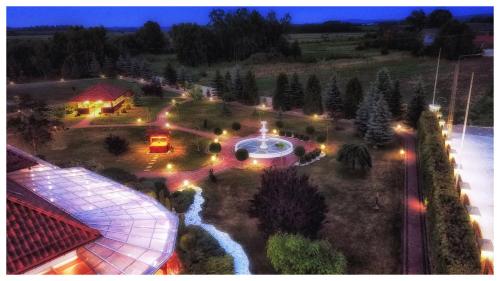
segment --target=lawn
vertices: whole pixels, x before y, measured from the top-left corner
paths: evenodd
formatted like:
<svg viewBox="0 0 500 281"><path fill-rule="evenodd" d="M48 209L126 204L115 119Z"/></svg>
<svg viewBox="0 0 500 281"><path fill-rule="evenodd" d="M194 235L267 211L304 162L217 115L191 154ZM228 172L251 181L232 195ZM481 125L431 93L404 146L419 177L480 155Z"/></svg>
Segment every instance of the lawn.
<svg viewBox="0 0 500 281"><path fill-rule="evenodd" d="M147 130L145 127L122 127L120 128L96 128L70 129L66 131L57 133L52 142L42 148L39 154L43 156L50 162L63 167L77 166L81 166L96 170L112 167L121 168L130 172L136 172L143 171L154 155L148 153L148 140L146 136ZM193 170L209 163L209 156L203 151L197 152L197 141L202 143L201 147L206 146L209 141L198 138L183 132L173 132L171 136L171 142L175 149L173 153L165 154L161 154L153 166L152 171L165 169L167 163L172 163L176 170ZM120 156L115 156L111 154L105 149L104 140L110 133L125 138L129 142L130 148L128 152ZM31 148L18 137L11 134L8 139L8 143L15 145L31 153Z"/></svg>
<svg viewBox="0 0 500 281"><path fill-rule="evenodd" d="M348 260L348 274L399 274L401 270L401 230L403 185L404 171L397 144L385 149L371 150L374 165L370 173L353 173L345 170L335 159L335 154L340 144L348 140L358 142L362 140L353 136L353 132L349 129L335 134L330 145L331 149L328 156L310 166L300 167L298 172L309 174L311 181L317 185L325 197L329 211L323 228L320 232L320 238L328 240L345 254ZM203 212L204 218L232 236L236 241L242 244L250 259L252 272L262 274L274 273L265 255L265 238L257 229L257 221L248 217L249 201L258 190L260 183L260 173L253 171L234 169L218 175L218 183L213 183L207 180L202 185L206 201ZM378 197L379 209L375 207L375 197Z"/></svg>
<svg viewBox="0 0 500 281"><path fill-rule="evenodd" d="M272 112L261 110L256 107L252 107L235 104L228 104L231 111L231 116L226 116L222 115L221 107L222 103L218 102L202 101L197 102L191 101L176 105L170 116L173 123L186 127L200 129L204 130L203 125L205 119L209 122L206 130L211 132L216 127L223 129L227 129L231 134L235 134L241 136L245 136L258 133L260 126L259 121L263 120L268 121L268 128L271 130L276 128L275 123L279 118L279 114ZM329 131L334 132L330 122L323 120L316 120L311 117L307 118L284 115L282 118L285 130L292 130L298 133L305 134L305 128L310 125L314 126L318 132L326 132L327 125L330 126ZM240 122L242 126L241 130L236 132L231 130L231 126L234 121Z"/></svg>

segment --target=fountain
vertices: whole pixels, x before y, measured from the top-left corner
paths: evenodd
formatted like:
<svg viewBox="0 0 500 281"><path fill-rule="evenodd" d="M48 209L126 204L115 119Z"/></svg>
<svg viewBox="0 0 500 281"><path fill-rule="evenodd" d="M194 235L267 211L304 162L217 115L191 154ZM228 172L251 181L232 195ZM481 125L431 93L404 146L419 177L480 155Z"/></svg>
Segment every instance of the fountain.
<svg viewBox="0 0 500 281"><path fill-rule="evenodd" d="M268 130L266 126L267 126L267 121L261 121L260 137L256 137L240 140L235 146L235 151L239 149L246 149L249 153L249 157L254 158L272 158L281 157L289 154L293 152L293 144L288 141L278 137L268 137L267 134Z"/></svg>

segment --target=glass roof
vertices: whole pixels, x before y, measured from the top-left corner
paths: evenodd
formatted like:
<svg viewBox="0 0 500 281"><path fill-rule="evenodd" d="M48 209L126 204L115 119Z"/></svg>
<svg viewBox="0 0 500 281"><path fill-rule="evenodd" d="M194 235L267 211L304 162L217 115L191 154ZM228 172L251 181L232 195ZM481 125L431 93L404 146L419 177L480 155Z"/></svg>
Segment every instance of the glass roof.
<svg viewBox="0 0 500 281"><path fill-rule="evenodd" d="M35 193L63 210L83 223L100 231L103 237L78 249L79 256L98 274L152 274L165 263L174 251L178 222L178 217L166 209L154 199L148 196L83 168L60 169L51 167L47 169L20 170L7 175L10 179L25 187L30 189Z"/></svg>

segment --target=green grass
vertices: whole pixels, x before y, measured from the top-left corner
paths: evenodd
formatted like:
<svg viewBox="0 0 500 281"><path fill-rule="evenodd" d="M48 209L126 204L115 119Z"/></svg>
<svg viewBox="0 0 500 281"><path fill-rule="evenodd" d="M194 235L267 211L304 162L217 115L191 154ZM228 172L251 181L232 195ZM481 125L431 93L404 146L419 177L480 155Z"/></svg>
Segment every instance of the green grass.
<svg viewBox="0 0 500 281"><path fill-rule="evenodd" d="M403 179L403 167L398 152L398 147L394 146L386 149L371 151L375 164L370 173L352 172L346 171L335 159L334 153L311 165L299 168L299 173L307 173L325 197L328 208L327 217L323 228L320 232L319 238L328 240L336 248L343 252L348 257L348 274L399 274L401 270L400 242L402 212L401 207ZM252 273L269 274L275 273L265 255L265 238L257 228L257 220L248 216L249 201L258 190L260 183L260 173L255 171L234 169L218 175L218 183L213 183L208 180L201 184L206 201L203 210L203 216L208 222L229 233L233 239L242 245L250 259ZM335 149L346 139L360 141L345 131L336 133L333 142L329 144ZM379 209L375 209L375 199L378 195Z"/></svg>
<svg viewBox="0 0 500 281"><path fill-rule="evenodd" d="M142 171L148 164L152 157L148 152L148 139L146 135L147 131L146 127L122 127L120 128L94 128L72 129L62 132L56 134L53 141L42 148L39 154L45 156L49 162L65 167L72 166L81 166L97 170L101 170L105 168L114 167L121 168L132 173ZM165 169L166 163L173 163L176 170L193 170L209 163L209 155L205 153L196 151L196 141L202 141L198 137L194 137L190 134L182 132L173 132L171 136L171 142L175 149L173 153L165 154L160 154L155 164L153 165L152 170L161 170ZM130 150L122 156L115 156L111 154L105 149L104 140L110 133L125 138L129 142ZM19 147L29 152L32 152L30 147L23 141L18 136L10 135L8 139L8 143ZM209 142L206 139L205 145Z"/></svg>

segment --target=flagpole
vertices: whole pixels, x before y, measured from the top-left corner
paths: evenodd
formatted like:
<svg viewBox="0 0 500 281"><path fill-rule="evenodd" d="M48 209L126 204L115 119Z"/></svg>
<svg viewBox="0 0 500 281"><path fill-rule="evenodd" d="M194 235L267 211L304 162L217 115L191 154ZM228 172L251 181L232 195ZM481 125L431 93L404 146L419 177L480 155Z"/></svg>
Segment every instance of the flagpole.
<svg viewBox="0 0 500 281"><path fill-rule="evenodd" d="M432 102L433 106L435 104L435 100L437 84L438 75L440 62L441 49L440 47L439 51L437 64L436 69L435 81L434 85L433 96Z"/></svg>
<svg viewBox="0 0 500 281"><path fill-rule="evenodd" d="M472 92L472 89L474 77L474 72L472 72L471 77L470 85L467 102L466 110L465 115L463 128L462 133L461 141L460 154L462 153L463 149L464 141L466 130L467 123L470 105L470 101Z"/></svg>

